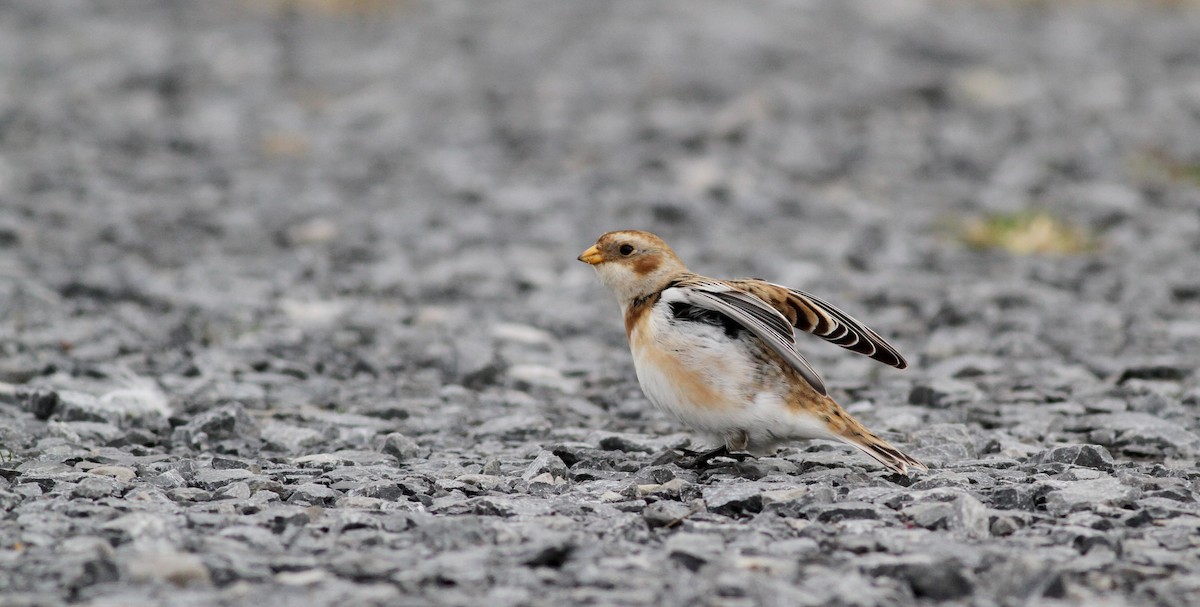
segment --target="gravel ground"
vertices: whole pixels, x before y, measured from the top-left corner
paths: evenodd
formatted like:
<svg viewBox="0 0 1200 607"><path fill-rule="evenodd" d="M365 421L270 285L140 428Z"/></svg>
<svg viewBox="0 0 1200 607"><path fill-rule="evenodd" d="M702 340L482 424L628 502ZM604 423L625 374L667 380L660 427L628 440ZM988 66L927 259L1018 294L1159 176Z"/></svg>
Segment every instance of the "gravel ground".
<svg viewBox="0 0 1200 607"><path fill-rule="evenodd" d="M446 0L143 1L20 0L0 5L0 605L231 605L1194 605L1200 589L1200 167L1200 9L1186 2L465 2ZM700 446L640 395L615 304L576 255L605 230L629 227L660 232L696 270L716 276L759 275L829 297L893 340L913 365L899 373L810 338L801 344L847 409L932 468L905 479L831 443L798 444L773 457L693 471L673 464L672 448ZM1087 235L1079 251L1032 255L963 245L958 224L1042 208Z"/></svg>

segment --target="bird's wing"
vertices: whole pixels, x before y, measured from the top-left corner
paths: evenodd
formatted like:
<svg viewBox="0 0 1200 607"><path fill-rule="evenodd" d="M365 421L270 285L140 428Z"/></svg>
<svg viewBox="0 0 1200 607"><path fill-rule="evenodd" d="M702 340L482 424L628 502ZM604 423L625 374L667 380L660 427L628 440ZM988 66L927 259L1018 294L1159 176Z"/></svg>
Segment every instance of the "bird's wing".
<svg viewBox="0 0 1200 607"><path fill-rule="evenodd" d="M897 349L874 331L833 305L806 292L759 280L737 280L728 283L740 290L754 295L767 303L785 317L797 329L817 336L842 347L867 356L882 363L901 369L907 368L907 362Z"/></svg>
<svg viewBox="0 0 1200 607"><path fill-rule="evenodd" d="M827 395L827 390L821 377L794 347L795 340L791 323L780 311L757 296L742 290L727 282L692 275L674 282L662 295L662 301L679 301L724 315L749 331L785 360L821 395Z"/></svg>

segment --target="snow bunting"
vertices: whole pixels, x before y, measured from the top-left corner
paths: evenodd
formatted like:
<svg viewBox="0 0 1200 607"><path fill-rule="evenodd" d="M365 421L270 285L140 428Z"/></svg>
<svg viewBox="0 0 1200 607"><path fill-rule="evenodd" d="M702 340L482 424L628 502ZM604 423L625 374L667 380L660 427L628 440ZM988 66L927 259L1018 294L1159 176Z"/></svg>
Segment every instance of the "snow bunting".
<svg viewBox="0 0 1200 607"><path fill-rule="evenodd" d="M823 380L795 348L794 327L897 368L906 368L906 360L882 337L837 308L805 292L756 279L717 280L692 273L661 238L642 230L607 232L577 258L594 267L602 283L615 293L624 315L625 327L641 389L655 406L722 445L716 452L744 451L756 455L771 454L781 442L804 439L829 439L850 444L891 470L902 474L926 467L868 430L829 397Z"/></svg>

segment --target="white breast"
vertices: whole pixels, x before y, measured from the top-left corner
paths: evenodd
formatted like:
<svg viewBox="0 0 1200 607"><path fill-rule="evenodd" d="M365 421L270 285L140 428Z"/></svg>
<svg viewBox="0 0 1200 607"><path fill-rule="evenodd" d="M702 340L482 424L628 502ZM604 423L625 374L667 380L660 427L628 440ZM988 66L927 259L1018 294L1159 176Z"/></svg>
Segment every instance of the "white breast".
<svg viewBox="0 0 1200 607"><path fill-rule="evenodd" d="M672 320L669 295L665 293L650 312L648 317L630 336L636 372L642 389L653 404L693 428L710 434L723 434L745 417L757 396L754 392L754 383L761 373L745 341L729 339L722 328L701 323Z"/></svg>
<svg viewBox="0 0 1200 607"><path fill-rule="evenodd" d="M758 448L770 449L776 442L791 438L824 438L826 434L816 420L797 415L786 406L785 399L788 392L785 376L775 363L765 362L762 356L763 346L747 332L734 339L726 335L722 327L673 319L670 306L672 289L667 289L648 314L648 318L634 328L629 337L637 375L642 389L652 404L691 428L708 435L718 442L738 433L745 433Z"/></svg>

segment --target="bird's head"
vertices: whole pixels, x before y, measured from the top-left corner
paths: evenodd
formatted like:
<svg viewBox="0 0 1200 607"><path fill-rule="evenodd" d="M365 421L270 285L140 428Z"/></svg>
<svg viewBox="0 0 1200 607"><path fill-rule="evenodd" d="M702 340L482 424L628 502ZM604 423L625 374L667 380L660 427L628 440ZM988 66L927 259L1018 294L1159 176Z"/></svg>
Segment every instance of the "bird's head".
<svg viewBox="0 0 1200 607"><path fill-rule="evenodd" d="M615 293L624 307L637 298L657 292L687 268L668 245L659 237L649 232L634 230L621 230L607 233L599 237L595 244L583 252L577 259L593 266L603 284Z"/></svg>

